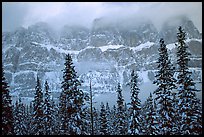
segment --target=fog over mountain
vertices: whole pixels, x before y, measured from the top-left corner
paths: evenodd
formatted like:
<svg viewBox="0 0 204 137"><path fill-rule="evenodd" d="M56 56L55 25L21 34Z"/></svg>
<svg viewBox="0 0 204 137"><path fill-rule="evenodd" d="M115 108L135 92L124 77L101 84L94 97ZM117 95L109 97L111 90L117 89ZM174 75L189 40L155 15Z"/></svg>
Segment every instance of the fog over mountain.
<svg viewBox="0 0 204 137"><path fill-rule="evenodd" d="M21 26L26 27L34 24L38 22L46 22L54 28L58 30L67 24L72 25L81 25L87 27L91 27L94 19L104 17L109 21L114 22L118 22L123 21L128 25L132 24L136 24L144 20L151 20L157 29L161 29L162 25L167 22L176 18L180 18L180 16L185 16L191 19L200 32L202 32L202 2L54 2L50 3L44 2L28 2L30 3L22 2L8 2L10 3L3 2L2 7L2 19L3 31L10 31L15 29ZM135 18L131 22L127 21L131 18ZM179 24L176 21L174 25Z"/></svg>

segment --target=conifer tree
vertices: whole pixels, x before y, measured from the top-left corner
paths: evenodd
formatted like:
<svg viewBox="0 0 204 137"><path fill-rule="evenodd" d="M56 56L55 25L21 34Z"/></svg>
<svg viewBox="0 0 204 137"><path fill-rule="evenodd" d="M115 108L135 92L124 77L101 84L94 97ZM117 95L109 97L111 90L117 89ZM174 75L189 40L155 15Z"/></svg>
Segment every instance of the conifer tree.
<svg viewBox="0 0 204 137"><path fill-rule="evenodd" d="M82 130L82 119L81 115L82 115L81 109L84 104L84 96L82 90L79 90L78 88L81 84L79 80L77 78L76 72L73 65L71 55L67 54L65 60L65 64L64 62L65 67L63 71L63 72L62 91L60 97L60 108L61 125L60 130L61 134L66 135L80 135Z"/></svg>
<svg viewBox="0 0 204 137"><path fill-rule="evenodd" d="M115 105L113 105L113 108L111 110L111 116L110 114L111 120L111 128L112 126L111 133L109 134L113 135L117 135L117 131L116 133L117 129L117 109Z"/></svg>
<svg viewBox="0 0 204 137"><path fill-rule="evenodd" d="M173 101L172 99L173 103L173 108L175 112L174 115L174 117L172 125L173 129L172 127L172 134L176 135L180 135L181 133L179 128L180 114L178 113L179 111L178 100L179 102L177 95L179 94L176 92L171 93L173 94Z"/></svg>
<svg viewBox="0 0 204 137"><path fill-rule="evenodd" d="M157 103L155 102L157 102L155 98L153 99L153 103L154 109L156 114L154 115L156 115L155 118L157 122L156 126L155 124L157 130L158 128L159 129L159 123L158 123L160 120L159 114L157 110L158 110ZM161 131L158 130L159 131L156 133L161 134L159 132Z"/></svg>
<svg viewBox="0 0 204 137"><path fill-rule="evenodd" d="M196 89L192 78L191 77L191 73L193 73L189 71L189 67L188 64L190 60L189 55L190 57L190 54L187 49L188 49L188 45L185 42L186 38L186 34L182 28L181 25L178 30L177 36L178 44L176 44L177 50L177 54L178 74L178 78L177 82L178 86L178 94L179 102L178 102L180 118L180 123L179 127L180 127L181 134L200 134L202 129L202 125L197 121L201 121L201 114L202 114L199 109L200 104L200 100L196 97L196 92L200 91Z"/></svg>
<svg viewBox="0 0 204 137"><path fill-rule="evenodd" d="M141 133L139 134L144 135L148 134L146 133L147 129L147 124L145 123L147 123L146 119L146 115L147 111L149 111L147 108L147 106L148 102L147 104L148 99L146 100L145 101L142 105L141 103L141 111L140 112L142 121L141 122Z"/></svg>
<svg viewBox="0 0 204 137"><path fill-rule="evenodd" d="M133 135L137 135L141 133L141 129L142 125L140 124L142 120L141 119L141 114L140 112L141 108L140 99L138 98L139 90L137 83L138 85L138 79L137 81L138 77L137 74L136 74L133 69L131 75L130 87L131 89L131 99L129 111L130 111L130 121L129 134Z"/></svg>
<svg viewBox="0 0 204 137"><path fill-rule="evenodd" d="M25 135L29 134L26 132L28 131L27 126L25 107L21 101L21 98L19 98L19 103L17 100L16 103L14 113L14 129L15 135Z"/></svg>
<svg viewBox="0 0 204 137"><path fill-rule="evenodd" d="M174 74L173 65L172 65L168 55L167 49L163 39L161 39L160 42L159 53L159 57L157 62L158 64L158 72L156 75L156 79L154 82L158 87L154 92L154 93L156 96L155 100L156 98L158 105L158 111L160 118L160 123L159 127L161 130L160 134L164 135L168 135L173 134L172 129L174 114L174 110L172 105L173 103L173 97L172 93L173 89L176 89L175 81L176 83L176 81L173 76Z"/></svg>
<svg viewBox="0 0 204 137"><path fill-rule="evenodd" d="M92 127L91 120L91 114L89 114L94 112L92 111L90 111L90 104L89 100L90 102L90 98L88 94L89 93L84 93L84 102L85 102L82 108L82 122L83 120L82 125L83 123L82 128L82 135L93 135L91 127Z"/></svg>
<svg viewBox="0 0 204 137"><path fill-rule="evenodd" d="M12 102L10 94L9 87L6 81L6 79L4 75L4 71L2 67L2 125L1 123L2 129L2 135L14 135L14 127L13 123L14 125L13 113Z"/></svg>
<svg viewBox="0 0 204 137"><path fill-rule="evenodd" d="M108 129L106 128L108 128L107 121L107 116L105 107L103 103L104 102L101 102L101 106L100 117L100 135L108 135L107 131L108 133Z"/></svg>
<svg viewBox="0 0 204 137"><path fill-rule="evenodd" d="M129 123L129 118L130 114L129 113L129 109L126 102L124 104L124 109L125 123L125 131L128 135Z"/></svg>
<svg viewBox="0 0 204 137"><path fill-rule="evenodd" d="M51 108L52 108L54 112L53 113L53 122L52 120L53 126L53 134L51 135L59 135L60 120L58 113L59 112L58 107L58 106L55 102L53 96L51 99Z"/></svg>
<svg viewBox="0 0 204 137"><path fill-rule="evenodd" d="M33 128L32 124L33 112L33 107L32 100L29 104L28 106L27 104L26 118L27 131L27 135L31 135L32 133L32 126Z"/></svg>
<svg viewBox="0 0 204 137"><path fill-rule="evenodd" d="M53 135L54 133L55 125L54 120L55 122L55 115L54 117L55 110L54 112L53 104L51 104L51 95L50 95L48 82L46 80L45 85L45 96L43 113L44 115L44 134L47 135Z"/></svg>
<svg viewBox="0 0 204 137"><path fill-rule="evenodd" d="M152 94L150 92L150 95L147 100L146 108L147 110L145 116L145 124L146 128L145 133L147 135L157 135L159 133L159 129L157 127L158 124L157 117L153 102Z"/></svg>
<svg viewBox="0 0 204 137"><path fill-rule="evenodd" d="M29 105L27 105L25 104L26 111L25 112L25 118L26 116L25 120L26 130L26 135L30 135L31 133L30 129L31 123L31 115Z"/></svg>
<svg viewBox="0 0 204 137"><path fill-rule="evenodd" d="M124 107L124 103L123 105L124 100L122 94L122 90L119 82L117 88L116 92L118 93L117 106L117 111L116 116L117 120L116 127L116 134L119 135L126 135L127 133L125 127L125 122Z"/></svg>
<svg viewBox="0 0 204 137"><path fill-rule="evenodd" d="M32 121L32 126L31 130L33 131L31 131L33 135L43 135L44 133L44 129L43 116L44 118L43 111L43 95L41 87L41 84L39 79L37 76L37 84L35 88L36 92L35 93L33 104L33 108Z"/></svg>
<svg viewBox="0 0 204 137"><path fill-rule="evenodd" d="M100 123L98 122L100 117L100 116L97 109L94 107L93 108L93 115L94 129L94 135L100 135Z"/></svg>
<svg viewBox="0 0 204 137"><path fill-rule="evenodd" d="M111 121L112 121L111 117L111 113L108 101L106 104L106 108L107 122L107 134L110 135L111 135L111 130L112 132L113 128L111 125Z"/></svg>

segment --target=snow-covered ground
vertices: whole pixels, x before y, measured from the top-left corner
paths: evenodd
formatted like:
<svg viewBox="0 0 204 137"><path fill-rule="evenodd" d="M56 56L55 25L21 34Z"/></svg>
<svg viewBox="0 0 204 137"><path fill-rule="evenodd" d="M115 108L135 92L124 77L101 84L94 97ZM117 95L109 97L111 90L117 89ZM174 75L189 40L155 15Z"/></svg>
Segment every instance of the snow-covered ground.
<svg viewBox="0 0 204 137"><path fill-rule="evenodd" d="M140 51L145 48L149 48L156 43L152 42L149 42L148 40L148 42L138 45L140 46L134 47L129 48L132 49L134 51Z"/></svg>
<svg viewBox="0 0 204 137"><path fill-rule="evenodd" d="M106 45L108 46L103 46L99 47L101 50L103 52L109 49L118 49L122 47L124 47L124 45Z"/></svg>

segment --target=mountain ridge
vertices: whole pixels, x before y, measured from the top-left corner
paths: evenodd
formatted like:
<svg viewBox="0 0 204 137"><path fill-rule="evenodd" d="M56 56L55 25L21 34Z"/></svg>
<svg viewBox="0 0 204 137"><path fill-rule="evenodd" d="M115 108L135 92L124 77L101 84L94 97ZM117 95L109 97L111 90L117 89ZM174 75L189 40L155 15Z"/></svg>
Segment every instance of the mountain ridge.
<svg viewBox="0 0 204 137"><path fill-rule="evenodd" d="M79 79L83 82L81 88L88 92L90 76L92 75L93 81L93 88L95 92L101 94L105 92L114 92L114 88L117 82L121 82L124 87L127 84L131 69L136 69L140 77L140 83L151 82L154 78L154 74L157 66L156 62L158 55L158 41L162 34L169 50L174 65L176 60L175 53L176 50L174 44L176 40L176 27L167 29L166 33L157 32L152 23L144 24L133 29L120 31L118 27L110 28L103 28L90 30L78 27L72 28L68 25L56 39L51 29L42 23L38 23L38 24L28 27L28 29L22 28L14 32L8 33L2 33L2 60L5 70L5 75L9 83L13 95L19 92L23 96L32 97L34 91L36 78L37 74L42 80L42 84L46 79L50 85L53 95L57 97L57 92L60 92L60 83L62 79L62 72L65 54L70 53L73 59L75 67L79 75ZM193 58L190 64L190 68L196 68L194 74L197 81L201 81L202 67L202 44L201 33L197 32L197 28L188 19L184 26L184 31L187 27L187 42ZM169 37L173 35L175 37ZM198 48L192 48L196 46Z"/></svg>

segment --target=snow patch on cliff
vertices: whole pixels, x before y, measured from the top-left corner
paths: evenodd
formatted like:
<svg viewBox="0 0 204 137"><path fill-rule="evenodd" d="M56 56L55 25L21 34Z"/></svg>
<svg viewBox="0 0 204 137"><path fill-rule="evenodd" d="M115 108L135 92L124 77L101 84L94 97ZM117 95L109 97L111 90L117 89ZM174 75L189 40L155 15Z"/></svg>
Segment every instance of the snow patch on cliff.
<svg viewBox="0 0 204 137"><path fill-rule="evenodd" d="M145 48L149 48L156 43L152 42L149 42L148 40L148 42L138 45L140 46L134 47L129 48L134 51L140 51L144 49Z"/></svg>
<svg viewBox="0 0 204 137"><path fill-rule="evenodd" d="M101 50L103 52L109 49L118 49L122 47L124 47L124 45L106 45L108 46L103 46L99 47Z"/></svg>

